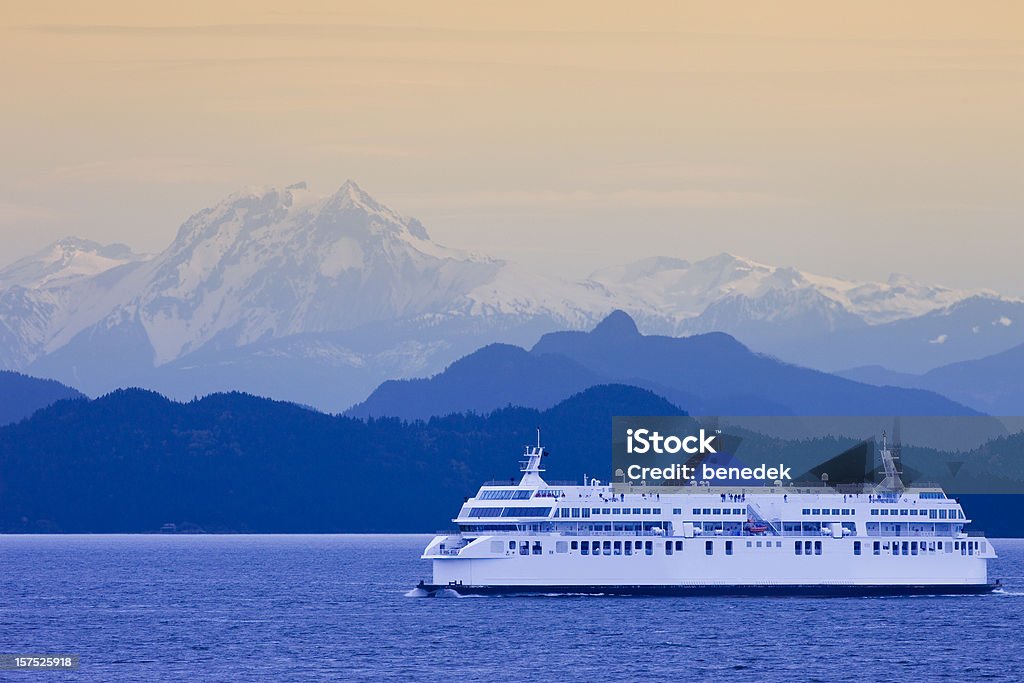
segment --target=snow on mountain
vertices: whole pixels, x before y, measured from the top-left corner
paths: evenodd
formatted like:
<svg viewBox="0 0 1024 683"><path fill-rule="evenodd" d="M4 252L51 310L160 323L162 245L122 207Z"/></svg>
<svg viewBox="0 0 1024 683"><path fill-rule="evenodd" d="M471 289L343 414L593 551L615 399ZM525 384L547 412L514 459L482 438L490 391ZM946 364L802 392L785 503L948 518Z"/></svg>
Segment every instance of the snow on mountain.
<svg viewBox="0 0 1024 683"><path fill-rule="evenodd" d="M385 208L350 181L328 198L311 197L303 187L255 190L233 195L217 206L194 215L181 228L173 244L148 265L137 296L125 305L136 309L155 349L158 365L214 342L219 346L241 346L265 337L277 338L295 334L350 329L363 324L445 310L452 301L493 277L501 262L466 254L432 243L422 225Z"/></svg>
<svg viewBox="0 0 1024 683"><path fill-rule="evenodd" d="M5 267L0 270L0 367L22 368L47 351L48 344L78 316L84 315L86 325L91 324L110 309L104 305L104 294L124 275L144 263L150 256L137 254L122 244L105 245L73 237L67 237Z"/></svg>
<svg viewBox="0 0 1024 683"><path fill-rule="evenodd" d="M788 267L773 266L724 253L695 262L669 257L653 257L625 265L599 270L590 275L589 281L600 285L615 298L625 301L644 301L676 321L673 334L716 330L735 333L750 323L807 324L814 320L814 332L827 332L867 324L872 325L920 315L987 292L958 290L920 284L900 275L894 275L886 282L860 282L808 273Z"/></svg>
<svg viewBox="0 0 1024 683"><path fill-rule="evenodd" d="M0 269L0 291L16 286L28 289L49 289L66 286L127 264L147 260L149 256L136 254L124 244L102 245L93 241L70 237L66 237L28 256Z"/></svg>

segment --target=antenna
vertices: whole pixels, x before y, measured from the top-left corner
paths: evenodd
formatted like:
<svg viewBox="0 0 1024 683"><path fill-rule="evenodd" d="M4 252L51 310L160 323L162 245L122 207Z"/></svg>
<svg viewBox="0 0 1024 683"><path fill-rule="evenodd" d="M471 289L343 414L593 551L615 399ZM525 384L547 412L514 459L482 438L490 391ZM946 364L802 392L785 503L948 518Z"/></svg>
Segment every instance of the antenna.
<svg viewBox="0 0 1024 683"><path fill-rule="evenodd" d="M537 434L537 447L540 448L541 446L541 430L539 426L536 428Z"/></svg>

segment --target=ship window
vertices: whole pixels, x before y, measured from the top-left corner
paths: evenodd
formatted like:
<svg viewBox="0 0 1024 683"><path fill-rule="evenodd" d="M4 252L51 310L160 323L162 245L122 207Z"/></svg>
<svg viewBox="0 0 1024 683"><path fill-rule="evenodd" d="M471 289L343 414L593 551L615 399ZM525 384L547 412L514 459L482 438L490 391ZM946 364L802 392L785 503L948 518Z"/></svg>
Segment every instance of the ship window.
<svg viewBox="0 0 1024 683"><path fill-rule="evenodd" d="M877 509L871 509L870 514L872 516L876 516L879 514L879 510Z"/></svg>
<svg viewBox="0 0 1024 683"><path fill-rule="evenodd" d="M642 510L642 514L647 515L651 513L651 509L649 508L643 508Z"/></svg>
<svg viewBox="0 0 1024 683"><path fill-rule="evenodd" d="M840 514L840 510L838 509L832 509L831 512L834 515L838 515Z"/></svg>
<svg viewBox="0 0 1024 683"><path fill-rule="evenodd" d="M709 508L703 508L701 512L705 515L707 515L711 513L711 509Z"/></svg>
<svg viewBox="0 0 1024 683"><path fill-rule="evenodd" d="M937 549L941 551L942 549L943 551L943 543L944 542L941 541L937 542Z"/></svg>
<svg viewBox="0 0 1024 683"><path fill-rule="evenodd" d="M542 546L539 541L535 541L532 550L532 554L537 555L542 555Z"/></svg>
<svg viewBox="0 0 1024 683"><path fill-rule="evenodd" d="M588 508L582 508L582 517L585 518L589 518L590 516L590 509Z"/></svg>
<svg viewBox="0 0 1024 683"><path fill-rule="evenodd" d="M889 514L889 510L887 509L881 509L880 511L880 515L882 516L886 516Z"/></svg>
<svg viewBox="0 0 1024 683"><path fill-rule="evenodd" d="M602 510L602 514L606 515L611 514L611 509L609 508L603 508Z"/></svg>
<svg viewBox="0 0 1024 683"><path fill-rule="evenodd" d="M907 509L901 509L900 511L900 515L903 516L908 516L909 514L909 510Z"/></svg>
<svg viewBox="0 0 1024 683"><path fill-rule="evenodd" d="M665 541L665 554L668 555L672 555L673 553L673 542L671 541Z"/></svg>
<svg viewBox="0 0 1024 683"><path fill-rule="evenodd" d="M635 541L635 547L638 551L639 550L642 548L642 541Z"/></svg>
<svg viewBox="0 0 1024 683"><path fill-rule="evenodd" d="M756 547L760 548L761 546L762 548L762 540L761 542L760 540L756 542ZM749 546L749 541L748 543L748 548Z"/></svg>
<svg viewBox="0 0 1024 683"><path fill-rule="evenodd" d="M572 518L579 518L580 516L580 508L572 508L571 510L571 514Z"/></svg>
<svg viewBox="0 0 1024 683"><path fill-rule="evenodd" d="M944 509L940 510L939 511L939 518L942 519L946 519L947 517L947 511Z"/></svg>
<svg viewBox="0 0 1024 683"><path fill-rule="evenodd" d="M534 491L526 491L518 490L513 492L512 499L515 500L522 500L529 499L532 495Z"/></svg>
<svg viewBox="0 0 1024 683"><path fill-rule="evenodd" d="M903 540L901 550L901 554L905 556L909 554L909 542Z"/></svg>
<svg viewBox="0 0 1024 683"><path fill-rule="evenodd" d="M618 515L621 514L621 509L619 508L613 508L612 510L612 514Z"/></svg>
<svg viewBox="0 0 1024 683"><path fill-rule="evenodd" d="M579 545L579 541L572 541L571 544L571 549L574 550L578 550Z"/></svg>
<svg viewBox="0 0 1024 683"><path fill-rule="evenodd" d="M811 555L812 549L812 542L810 541L805 541L804 544L804 549L805 555Z"/></svg>
<svg viewBox="0 0 1024 683"><path fill-rule="evenodd" d="M510 541L509 540L508 545L509 550L514 550L516 546L516 542L514 541Z"/></svg>
<svg viewBox="0 0 1024 683"><path fill-rule="evenodd" d="M911 515L909 516L917 516L918 512L916 509L911 509L909 514Z"/></svg>
<svg viewBox="0 0 1024 683"><path fill-rule="evenodd" d="M502 509L501 514L502 517L548 517L551 511L550 507L511 507Z"/></svg>
<svg viewBox="0 0 1024 683"><path fill-rule="evenodd" d="M802 542L800 541L795 541L794 546L794 551L795 555L801 555L802 553Z"/></svg>
<svg viewBox="0 0 1024 683"><path fill-rule="evenodd" d="M673 515L681 515L682 513L682 509L680 508L673 508Z"/></svg>
<svg viewBox="0 0 1024 683"><path fill-rule="evenodd" d="M653 514L660 515L662 511L661 508L653 508L652 510Z"/></svg>
<svg viewBox="0 0 1024 683"><path fill-rule="evenodd" d="M646 541L644 548L646 555L653 555L653 541Z"/></svg>
<svg viewBox="0 0 1024 683"><path fill-rule="evenodd" d="M592 508L591 511L592 514L600 514L600 508Z"/></svg>
<svg viewBox="0 0 1024 683"><path fill-rule="evenodd" d="M641 508L632 508L632 514L637 515L641 514Z"/></svg>
<svg viewBox="0 0 1024 683"><path fill-rule="evenodd" d="M725 554L728 555L732 555L733 553L733 541L726 541L725 544Z"/></svg>
<svg viewBox="0 0 1024 683"><path fill-rule="evenodd" d="M612 553L611 545L611 541L604 541L602 548L602 555L611 555Z"/></svg>
<svg viewBox="0 0 1024 683"><path fill-rule="evenodd" d="M513 490L490 490L486 491L482 491L478 497L481 500L504 500L511 499L514 492Z"/></svg>
<svg viewBox="0 0 1024 683"><path fill-rule="evenodd" d="M815 515L819 515L821 514L821 510L816 508L817 509L812 509L812 514Z"/></svg>
<svg viewBox="0 0 1024 683"><path fill-rule="evenodd" d="M876 541L874 542L873 543L873 555L880 555L880 546L881 546L880 542Z"/></svg>
<svg viewBox="0 0 1024 683"><path fill-rule="evenodd" d="M805 515L809 515L811 512L812 511L808 508L804 508L803 510L802 508L802 514Z"/></svg>
<svg viewBox="0 0 1024 683"><path fill-rule="evenodd" d="M675 540L675 550L678 551L682 551L683 549L683 541L681 541L677 540L676 542Z"/></svg>
<svg viewBox="0 0 1024 683"><path fill-rule="evenodd" d="M815 541L814 543L814 547L815 555L821 555L822 553L822 542L820 541Z"/></svg>
<svg viewBox="0 0 1024 683"><path fill-rule="evenodd" d="M713 542L711 541L706 541L705 546L705 551L706 555L710 555L709 556L713 554Z"/></svg>
<svg viewBox="0 0 1024 683"><path fill-rule="evenodd" d="M499 517L502 513L502 508L471 508L469 512L468 516L472 518L493 517Z"/></svg>
<svg viewBox="0 0 1024 683"><path fill-rule="evenodd" d="M519 551L520 555L529 555L529 542L524 541L520 543Z"/></svg>
<svg viewBox="0 0 1024 683"><path fill-rule="evenodd" d="M900 553L899 543L895 541L892 545L892 554L895 555L899 555Z"/></svg>
<svg viewBox="0 0 1024 683"><path fill-rule="evenodd" d="M693 508L692 510L692 514L695 515L699 515L701 514L701 510L698 508Z"/></svg>
<svg viewBox="0 0 1024 683"><path fill-rule="evenodd" d="M918 555L918 544L915 540L914 542L911 542L911 555Z"/></svg>
<svg viewBox="0 0 1024 683"><path fill-rule="evenodd" d="M752 542L750 541L746 541L746 547L750 548L751 546L752 548ZM760 546L760 543L758 543L758 546Z"/></svg>
<svg viewBox="0 0 1024 683"><path fill-rule="evenodd" d="M568 543L565 541L556 541L556 553L564 553L568 552Z"/></svg>
<svg viewBox="0 0 1024 683"><path fill-rule="evenodd" d="M853 549L854 555L861 555L861 542L859 541L855 541L853 545Z"/></svg>
<svg viewBox="0 0 1024 683"><path fill-rule="evenodd" d="M722 511L721 508L714 508L713 510L713 514L721 514Z"/></svg>
<svg viewBox="0 0 1024 683"><path fill-rule="evenodd" d="M624 554L627 556L631 556L633 553L633 543L630 541L626 541L624 544Z"/></svg>
<svg viewBox="0 0 1024 683"><path fill-rule="evenodd" d="M777 541L776 543L776 547L779 548L783 547L782 546L782 542L781 541Z"/></svg>
<svg viewBox="0 0 1024 683"><path fill-rule="evenodd" d="M614 544L613 555L622 555L622 541L615 541Z"/></svg>
<svg viewBox="0 0 1024 683"><path fill-rule="evenodd" d="M589 541L582 541L580 551L582 555L589 555Z"/></svg>
<svg viewBox="0 0 1024 683"><path fill-rule="evenodd" d="M929 513L929 518L932 519L936 519L937 517L937 510L935 509L931 509L927 512Z"/></svg>

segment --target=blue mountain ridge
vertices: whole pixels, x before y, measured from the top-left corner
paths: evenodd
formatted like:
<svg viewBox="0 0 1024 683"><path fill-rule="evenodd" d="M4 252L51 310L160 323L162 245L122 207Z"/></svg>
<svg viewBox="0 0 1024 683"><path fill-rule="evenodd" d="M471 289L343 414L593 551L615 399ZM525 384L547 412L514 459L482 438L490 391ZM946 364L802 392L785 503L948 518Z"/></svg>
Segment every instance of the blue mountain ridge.
<svg viewBox="0 0 1024 683"><path fill-rule="evenodd" d="M615 311L589 332L555 332L544 335L530 351L507 345L491 345L468 355L431 378L385 382L364 401L348 411L351 416L393 416L408 419L420 419L456 412L486 412L509 404L542 409L587 386L611 382L643 387L659 394L694 414L757 415L975 415L975 410L930 391L895 387L878 387L780 361L769 356L755 353L726 333L710 333L681 338L640 334L633 320L623 311Z"/></svg>
<svg viewBox="0 0 1024 683"><path fill-rule="evenodd" d="M83 394L72 388L53 380L36 378L16 372L0 370L0 426L20 421L30 416L38 410L61 400L83 398Z"/></svg>
<svg viewBox="0 0 1024 683"><path fill-rule="evenodd" d="M867 366L850 369L837 374L855 380L877 385L918 388L940 393L980 411L993 415L1017 416L1024 415L1024 385L1020 382L1024 374L1024 343L1010 349L979 359L953 363L933 369L921 375L895 372L881 366Z"/></svg>

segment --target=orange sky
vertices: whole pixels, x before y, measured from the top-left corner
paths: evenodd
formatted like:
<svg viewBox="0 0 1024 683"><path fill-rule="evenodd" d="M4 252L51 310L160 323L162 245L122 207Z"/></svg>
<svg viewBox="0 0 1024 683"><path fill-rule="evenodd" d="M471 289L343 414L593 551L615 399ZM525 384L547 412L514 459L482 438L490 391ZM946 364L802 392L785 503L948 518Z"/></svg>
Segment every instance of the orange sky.
<svg viewBox="0 0 1024 683"><path fill-rule="evenodd" d="M985 286L1024 296L1020 271L1024 138L1024 4L912 2L619 3L496 3L188 3L10 3L0 15L0 77L4 124L0 129L0 264L67 234L125 242L143 251L163 248L186 216L244 185L307 182L326 193L350 177L387 204L421 219L440 242L575 272L654 253L699 257L726 250L771 262L853 277L881 277L893 270L952 285Z"/></svg>

